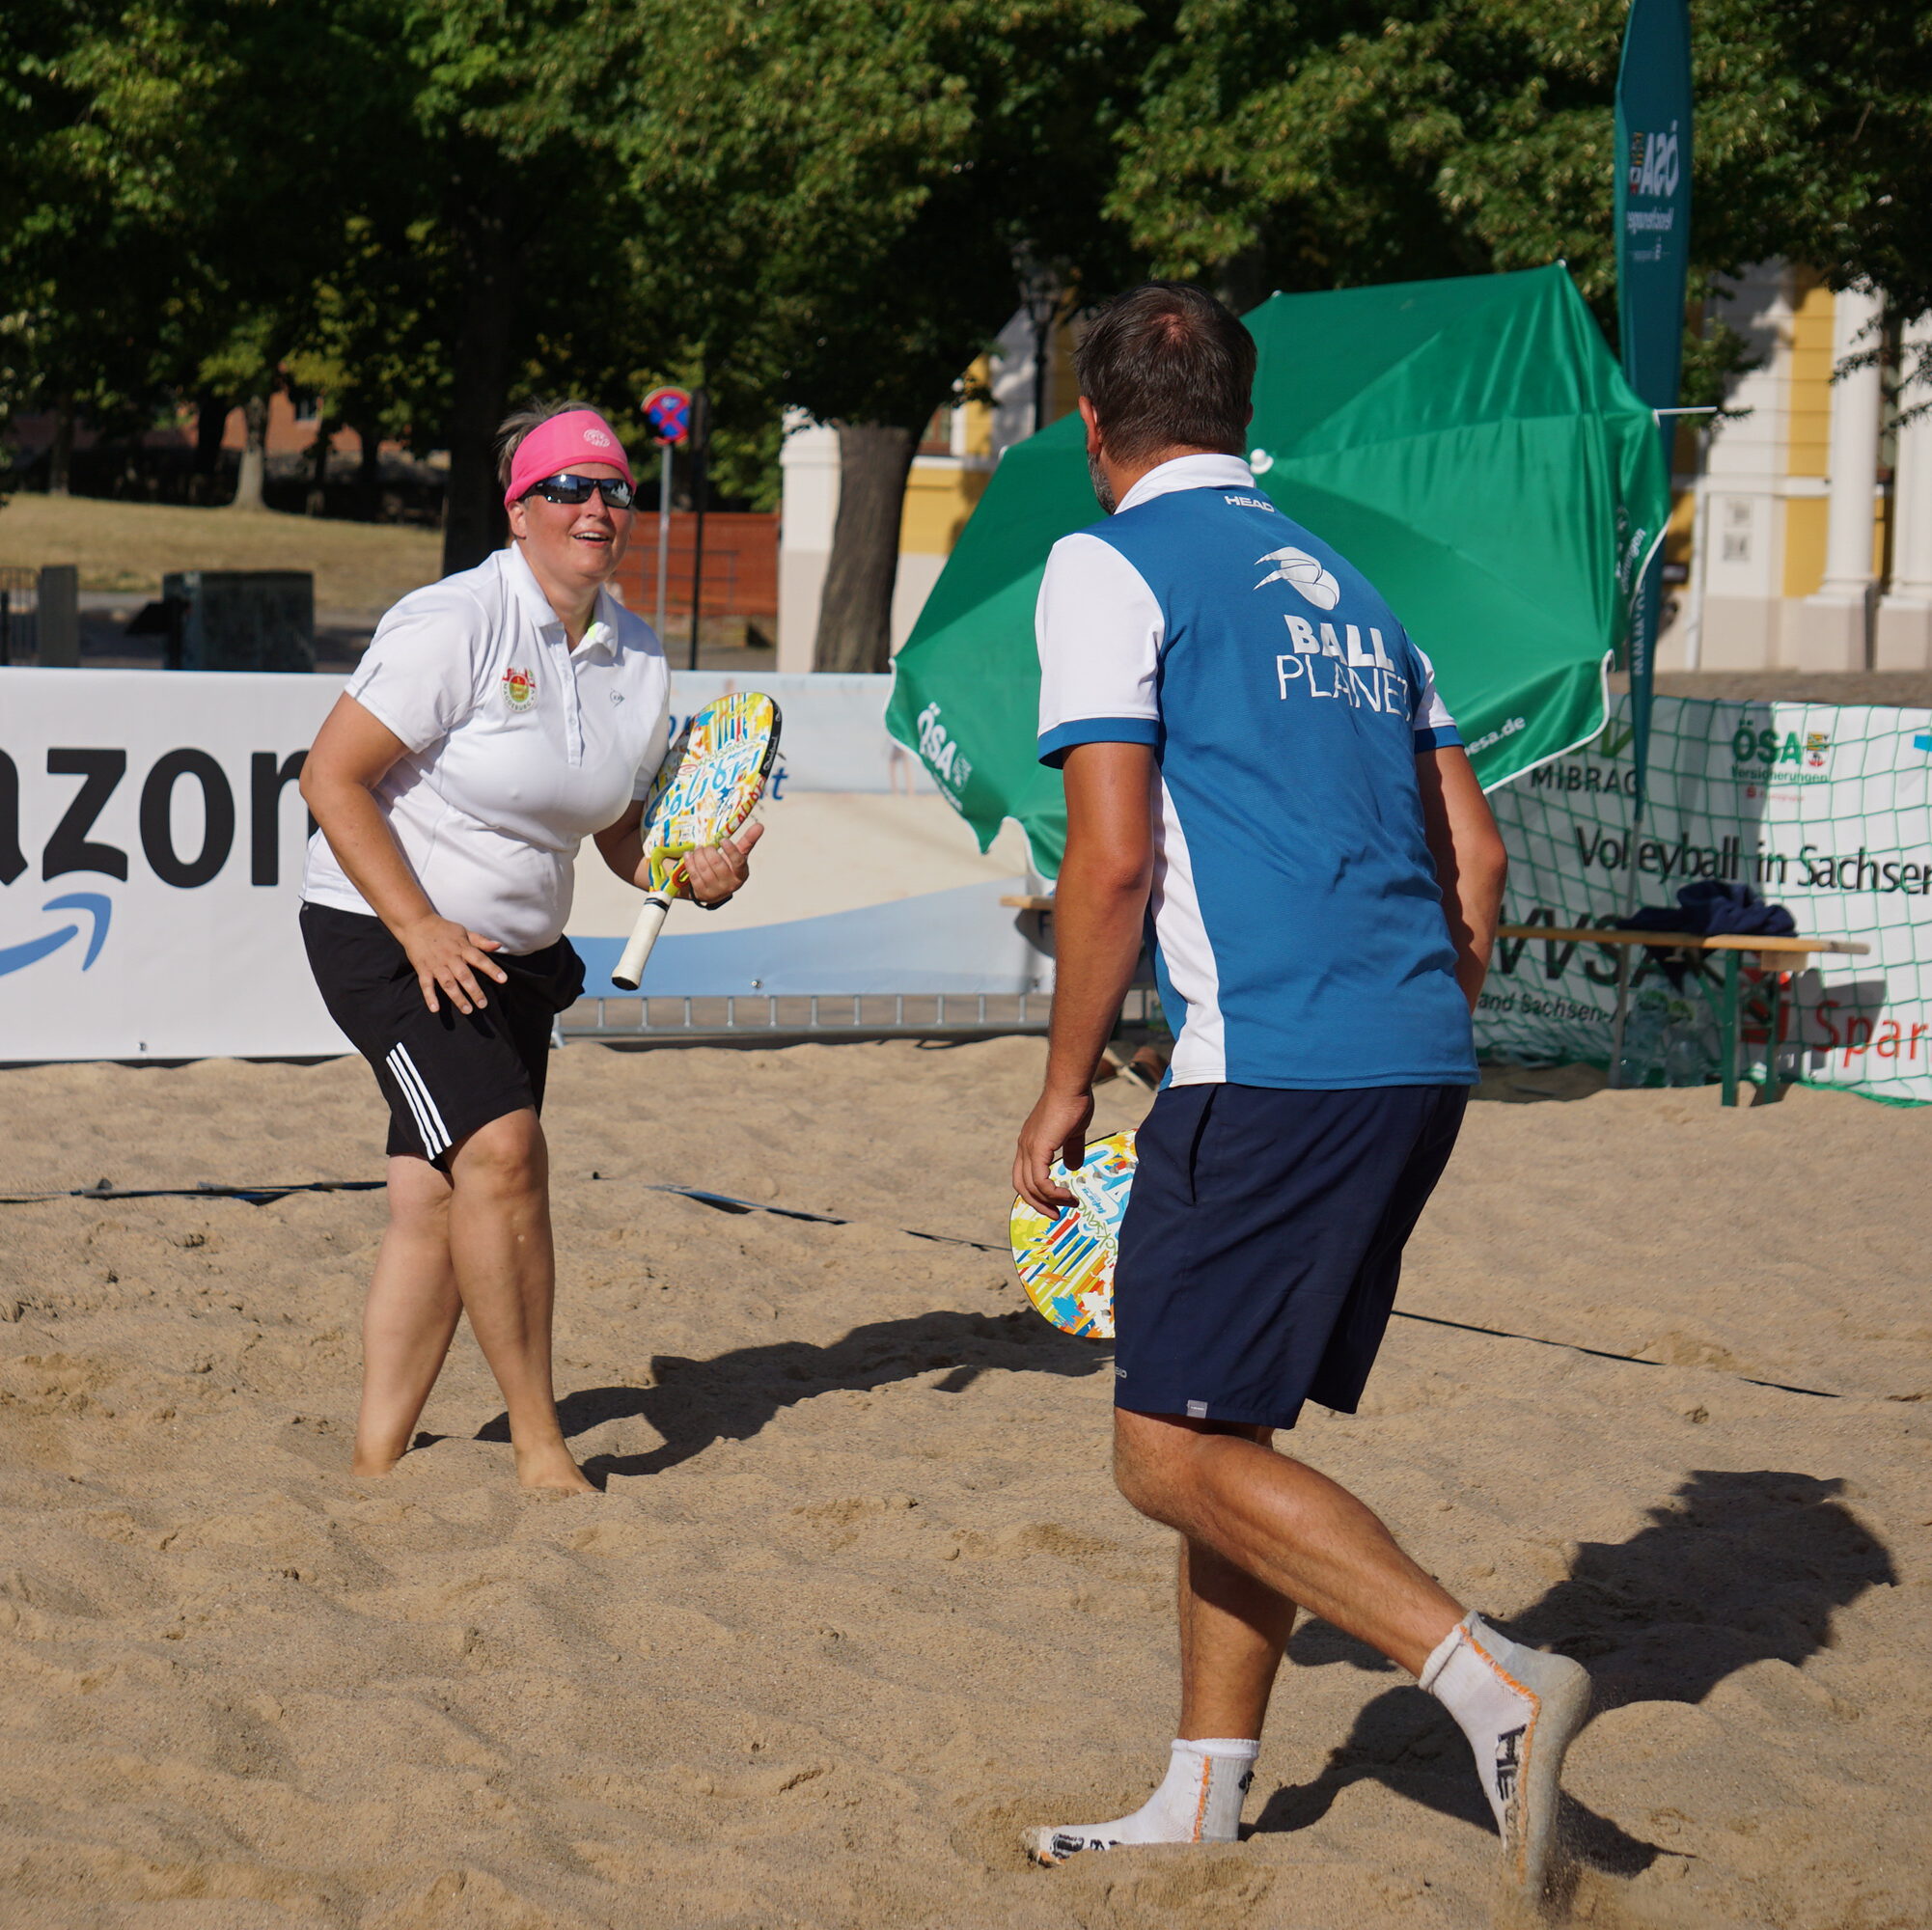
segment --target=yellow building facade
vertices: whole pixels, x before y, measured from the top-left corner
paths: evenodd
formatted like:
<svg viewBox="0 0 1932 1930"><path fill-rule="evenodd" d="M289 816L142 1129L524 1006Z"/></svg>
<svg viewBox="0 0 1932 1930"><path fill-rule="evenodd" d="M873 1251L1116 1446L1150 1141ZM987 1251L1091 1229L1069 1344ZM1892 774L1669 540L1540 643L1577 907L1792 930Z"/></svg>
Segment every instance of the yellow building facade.
<svg viewBox="0 0 1932 1930"><path fill-rule="evenodd" d="M1924 322L1909 326L1900 340L1886 340L1882 298L1866 290L1834 292L1804 267L1773 262L1749 271L1718 312L1751 343L1759 366L1731 384L1726 406L1745 413L1677 438L1678 494L1667 558L1675 567L1674 609L1660 641L1660 666L1669 669L1920 670L1932 667L1932 419L1900 420L1932 394L1911 377L1919 348L1932 339Z"/></svg>

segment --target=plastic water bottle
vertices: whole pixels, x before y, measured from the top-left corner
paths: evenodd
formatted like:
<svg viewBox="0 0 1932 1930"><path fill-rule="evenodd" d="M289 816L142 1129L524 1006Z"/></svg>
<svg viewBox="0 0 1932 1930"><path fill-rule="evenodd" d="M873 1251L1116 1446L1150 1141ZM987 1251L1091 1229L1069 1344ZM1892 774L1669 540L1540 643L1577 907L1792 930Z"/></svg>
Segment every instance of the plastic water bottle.
<svg viewBox="0 0 1932 1930"><path fill-rule="evenodd" d="M1700 1016L1688 1000L1672 1000L1670 1004L1664 1034L1662 1058L1666 1084L1672 1088L1700 1088L1708 1076L1711 1060Z"/></svg>
<svg viewBox="0 0 1932 1930"><path fill-rule="evenodd" d="M1633 998L1627 1016L1616 1083L1625 1089L1648 1086L1654 1077L1661 1078L1664 1067L1665 1037L1670 1016L1670 1002L1661 992L1645 991Z"/></svg>

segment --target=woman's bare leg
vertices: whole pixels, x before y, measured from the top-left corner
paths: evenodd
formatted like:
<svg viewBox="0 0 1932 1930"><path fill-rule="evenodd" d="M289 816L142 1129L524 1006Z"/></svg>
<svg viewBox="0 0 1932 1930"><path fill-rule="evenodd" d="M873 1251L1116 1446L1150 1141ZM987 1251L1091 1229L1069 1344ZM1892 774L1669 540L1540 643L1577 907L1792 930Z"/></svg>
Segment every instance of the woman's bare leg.
<svg viewBox="0 0 1932 1930"><path fill-rule="evenodd" d="M462 1309L449 1252L448 1216L452 1183L435 1166L418 1157L395 1156L388 1161L389 1220L367 1298L363 1322L364 1362L362 1394L352 1462L356 1475L379 1475L390 1472L408 1448L425 1403L439 1374Z"/></svg>
<svg viewBox="0 0 1932 1930"><path fill-rule="evenodd" d="M553 1243L547 1193L547 1148L536 1113L527 1109L491 1121L457 1144L450 1162L454 1189L449 1221L449 1250L464 1310L505 1399L519 1478L525 1486L593 1493L565 1444L556 1411L552 1374Z"/></svg>

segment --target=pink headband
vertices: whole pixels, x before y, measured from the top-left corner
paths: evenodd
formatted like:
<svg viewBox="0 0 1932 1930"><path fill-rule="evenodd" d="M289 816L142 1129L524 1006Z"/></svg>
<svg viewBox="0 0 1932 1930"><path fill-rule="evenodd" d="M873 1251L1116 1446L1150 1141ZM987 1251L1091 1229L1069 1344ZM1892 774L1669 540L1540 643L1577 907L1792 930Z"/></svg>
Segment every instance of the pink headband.
<svg viewBox="0 0 1932 1930"><path fill-rule="evenodd" d="M591 410L573 410L545 420L524 437L514 453L511 481L504 499L507 509L538 482L568 468L574 463L595 463L617 467L625 482L635 484L623 447L601 416Z"/></svg>

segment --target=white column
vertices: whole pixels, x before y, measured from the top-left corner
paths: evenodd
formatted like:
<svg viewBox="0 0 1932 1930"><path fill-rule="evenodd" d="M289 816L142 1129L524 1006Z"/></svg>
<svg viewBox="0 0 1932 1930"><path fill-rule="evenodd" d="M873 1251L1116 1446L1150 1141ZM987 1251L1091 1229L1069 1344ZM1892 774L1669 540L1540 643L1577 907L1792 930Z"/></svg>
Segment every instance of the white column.
<svg viewBox="0 0 1932 1930"><path fill-rule="evenodd" d="M832 545L840 489L840 457L837 432L794 409L787 411L781 456L783 484L779 565L779 630L776 667L781 673L811 672L823 585Z"/></svg>
<svg viewBox="0 0 1932 1930"><path fill-rule="evenodd" d="M1798 668L1822 670L1863 670L1865 666L1867 595L1873 577L1876 476L1882 400L1881 372L1874 361L1834 380L1828 459L1829 513L1825 573L1819 590L1808 599L1796 628ZM1875 348L1881 303L1875 292L1850 289L1835 295L1833 363L1835 371L1850 356Z"/></svg>
<svg viewBox="0 0 1932 1930"><path fill-rule="evenodd" d="M1874 359L1834 382L1829 453L1830 511L1825 576L1818 594L1863 598L1873 577L1874 500L1882 401L1881 372ZM1838 292L1835 304L1834 340L1835 370L1852 355L1876 349L1880 301L1875 294L1855 290Z"/></svg>
<svg viewBox="0 0 1932 1930"><path fill-rule="evenodd" d="M1893 502L1892 565L1890 584L1878 611L1874 667L1884 670L1920 670L1932 667L1932 378L1909 379L1899 397L1900 411L1918 408L1928 411L1898 429ZM1911 322L1903 332L1903 370L1909 376L1919 367L1919 358L1932 352L1932 314Z"/></svg>
<svg viewBox="0 0 1932 1930"><path fill-rule="evenodd" d="M1756 263L1740 277L1733 292L1719 295L1715 312L1744 336L1759 366L1726 384L1725 402L1749 414L1714 426L1705 456L1707 504L1695 565L1702 589L1698 669L1759 671L1779 662L1779 636L1787 610L1781 593L1793 329L1793 275L1787 263Z"/></svg>

